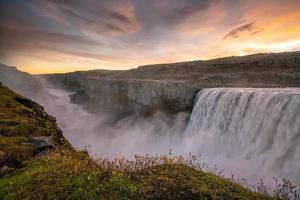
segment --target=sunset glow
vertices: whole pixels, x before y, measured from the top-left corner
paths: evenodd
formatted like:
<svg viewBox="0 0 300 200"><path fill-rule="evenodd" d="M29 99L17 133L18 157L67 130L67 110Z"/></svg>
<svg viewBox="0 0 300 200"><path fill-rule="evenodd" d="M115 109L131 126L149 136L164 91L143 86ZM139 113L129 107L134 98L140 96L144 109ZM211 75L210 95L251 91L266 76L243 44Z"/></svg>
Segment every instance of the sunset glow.
<svg viewBox="0 0 300 200"><path fill-rule="evenodd" d="M267 52L300 51L300 0L271 0L267 1L253 0L198 0L126 0L120 1L116 0L104 1L88 0L84 1L78 0L71 1L67 0L0 0L0 63L17 66L21 70L34 74L41 73L59 73L79 70L100 69L128 69L147 64L195 60Z"/></svg>

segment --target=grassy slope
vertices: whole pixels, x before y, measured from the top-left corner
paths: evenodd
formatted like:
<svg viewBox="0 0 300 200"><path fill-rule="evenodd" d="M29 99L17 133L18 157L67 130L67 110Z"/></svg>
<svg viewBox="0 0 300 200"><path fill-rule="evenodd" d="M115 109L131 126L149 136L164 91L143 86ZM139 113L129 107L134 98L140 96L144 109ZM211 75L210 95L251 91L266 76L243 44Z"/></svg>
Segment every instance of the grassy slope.
<svg viewBox="0 0 300 200"><path fill-rule="evenodd" d="M55 145L69 147L69 143L63 138L62 133L55 123L55 119L47 114L42 107L28 99L25 98L13 92L0 84L0 155L0 168L7 167L13 168L22 166L23 161L33 157L35 152L32 146L23 144L25 141L34 136L51 136Z"/></svg>
<svg viewBox="0 0 300 200"><path fill-rule="evenodd" d="M7 197L4 199L191 199L271 199L257 194L243 188L239 185L211 174L195 170L187 166L174 164L166 164L141 170L137 172L121 172L99 167L83 152L79 152L63 151L59 150L40 157L30 162L23 168L1 179L0 184L0 196Z"/></svg>
<svg viewBox="0 0 300 200"><path fill-rule="evenodd" d="M10 90L0 85L0 124L1 170L6 167L12 165L6 158L10 156L22 164L15 167L13 171L8 173L3 173L0 182L0 199L252 199L271 199L250 191L233 182L206 172L199 171L185 165L165 162L167 163L158 166L154 166L133 172L120 171L99 166L84 152L77 152L71 149L67 142L56 128L55 120L44 112L37 104L14 93ZM39 135L53 135L57 144L57 148L37 155L33 154L32 146L21 144L28 137Z"/></svg>

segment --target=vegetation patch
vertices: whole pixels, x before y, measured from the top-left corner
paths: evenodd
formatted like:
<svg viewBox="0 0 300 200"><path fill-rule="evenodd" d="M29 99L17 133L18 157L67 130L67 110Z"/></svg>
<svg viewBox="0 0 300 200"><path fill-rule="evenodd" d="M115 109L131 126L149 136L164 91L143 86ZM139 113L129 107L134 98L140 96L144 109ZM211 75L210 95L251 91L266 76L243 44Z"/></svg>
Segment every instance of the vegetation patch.
<svg viewBox="0 0 300 200"><path fill-rule="evenodd" d="M1 170L0 175L2 176L12 171L12 169L18 168L23 166L24 162L31 159L38 153L33 145L27 144L26 143L30 138L40 136L48 136L52 138L53 142L57 147L70 148L69 143L64 138L61 131L57 126L54 118L46 113L43 108L36 103L15 93L6 87L0 84L0 168Z"/></svg>
<svg viewBox="0 0 300 200"><path fill-rule="evenodd" d="M23 165L23 161L30 159L31 159L34 151L34 147L27 145L23 145L23 141L24 142L26 138L24 137L0 137L0 165L1 168L5 166L10 168L15 167L20 167Z"/></svg>
<svg viewBox="0 0 300 200"><path fill-rule="evenodd" d="M106 167L90 159L87 153L67 150L56 150L28 162L26 166L2 178L0 182L0 196L6 197L3 199L271 199L271 198L251 191L244 188L240 185L206 172L200 171L186 165L165 162L158 166L154 166L136 171L124 170L115 170L118 168ZM135 161L135 165L140 165L139 161Z"/></svg>

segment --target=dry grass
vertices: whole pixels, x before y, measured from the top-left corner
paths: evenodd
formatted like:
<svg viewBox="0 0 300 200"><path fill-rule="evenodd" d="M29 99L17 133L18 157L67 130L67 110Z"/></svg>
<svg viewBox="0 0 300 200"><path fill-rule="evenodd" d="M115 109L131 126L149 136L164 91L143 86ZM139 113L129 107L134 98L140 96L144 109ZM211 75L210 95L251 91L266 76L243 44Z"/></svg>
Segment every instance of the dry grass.
<svg viewBox="0 0 300 200"><path fill-rule="evenodd" d="M51 151L40 156L26 163L25 167L4 176L0 181L0 196L4 199L221 199L279 199L283 200L299 198L299 191L288 181L284 181L282 185L279 181L276 190L271 190L261 182L255 186L247 187L243 184L231 179L227 179L222 176L220 171L215 168L208 169L206 164L201 164L198 156L190 155L185 158L181 156L164 155L160 156L136 156L134 160L128 160L121 158L112 160L104 159L92 160L89 156L87 152L79 152L59 149Z"/></svg>
<svg viewBox="0 0 300 200"><path fill-rule="evenodd" d="M146 156L137 156L135 161L127 161L123 158L112 161L102 160L94 161L84 152L78 152L67 150L55 150L39 157L27 163L26 166L18 170L3 177L0 181L0 195L5 199L109 199L273 199L270 197L253 192L230 180L225 179L216 175L193 168L194 164L188 164L187 161L179 157L173 158L169 156L158 156L154 157Z"/></svg>
<svg viewBox="0 0 300 200"><path fill-rule="evenodd" d="M289 180L285 179L279 180L274 177L274 187L268 186L261 179L256 185L249 184L245 178L235 179L233 174L230 179L226 178L223 174L223 170L221 170L216 166L210 167L205 163L201 162L201 155L194 155L190 154L187 156L172 156L172 149L169 150L169 155L158 155L154 156L146 155L147 156L139 155L135 155L135 160L128 160L123 157L112 160L106 159L100 159L96 160L97 165L102 168L108 169L114 172L134 173L154 168L158 168L161 166L168 165L176 167L181 166L194 169L199 172L204 172L226 180L234 184L237 184L254 192L262 195L266 197L271 197L275 199L290 200L296 200L300 199L300 189L294 185Z"/></svg>

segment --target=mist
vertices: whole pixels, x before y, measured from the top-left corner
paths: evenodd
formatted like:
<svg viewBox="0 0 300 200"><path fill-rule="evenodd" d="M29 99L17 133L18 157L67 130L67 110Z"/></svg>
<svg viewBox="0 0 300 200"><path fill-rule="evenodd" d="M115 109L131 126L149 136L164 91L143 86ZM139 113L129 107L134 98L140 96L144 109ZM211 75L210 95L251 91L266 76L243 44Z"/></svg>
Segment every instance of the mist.
<svg viewBox="0 0 300 200"><path fill-rule="evenodd" d="M194 127L195 116L183 112L171 115L158 111L149 117L141 117L137 115L128 116L114 123L110 123L113 116L107 113L99 114L93 114L86 111L82 105L74 104L71 101L70 96L73 92L57 89L47 89L47 91L52 97L51 103L45 105L46 110L56 118L59 126L63 131L65 136L76 149L83 149L88 150L89 154L94 158L106 158L111 159L123 157L133 160L135 155L167 155L171 149L173 156L179 155L186 156L191 154L200 156L200 162L207 164L207 170L217 169L226 177L245 178L249 184L257 184L261 178L266 184L270 185L274 184L273 177L280 178L288 178L295 183L299 184L297 178L297 157L290 159L288 169L278 168L276 158L273 159L272 153L268 152L256 156L251 154L252 149L247 144L243 147L239 148L239 144L232 144L232 137L227 136L227 139L217 138L215 129L199 130L195 131L190 127Z"/></svg>
<svg viewBox="0 0 300 200"><path fill-rule="evenodd" d="M58 89L46 89L54 97L53 105L45 105L46 110L51 114L56 117L59 126L63 131L65 136L76 149L86 149L90 151L91 156L95 158L99 157L112 158L123 156L131 160L137 154L148 154L152 155L159 154L168 154L170 147L174 153L182 153L183 149L178 149L184 136L184 132L189 118L189 114L183 112L170 116L165 113L158 111L151 116L145 118L135 115L129 116L112 123L111 119L115 116L107 114L93 114L88 112L80 105L71 103L70 96L74 93Z"/></svg>

